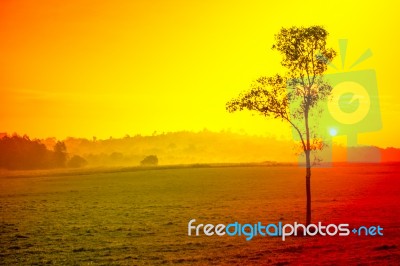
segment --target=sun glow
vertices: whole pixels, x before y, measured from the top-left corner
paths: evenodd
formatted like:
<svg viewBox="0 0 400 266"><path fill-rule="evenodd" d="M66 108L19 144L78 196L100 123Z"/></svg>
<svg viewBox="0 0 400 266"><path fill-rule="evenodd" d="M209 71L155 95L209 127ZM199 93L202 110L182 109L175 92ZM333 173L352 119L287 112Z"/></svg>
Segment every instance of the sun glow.
<svg viewBox="0 0 400 266"><path fill-rule="evenodd" d="M334 137L335 136L337 135L338 131L336 128L330 128L329 131L330 136Z"/></svg>
<svg viewBox="0 0 400 266"><path fill-rule="evenodd" d="M199 131L205 128L213 131L228 130L267 135L277 138L292 139L290 128L285 124L248 114L230 114L225 111L225 103L249 87L254 80L263 75L283 74L280 55L271 49L275 35L282 27L323 25L330 34L328 38L331 47L339 52L338 39L349 39L347 56L349 65L367 58L371 53L358 56L370 48L374 55L351 70L372 68L377 72L383 127L381 131L360 136L360 143L388 146L400 146L395 122L400 113L397 107L400 91L395 89L397 81L396 65L400 60L396 31L399 21L397 2L368 5L360 1L340 1L333 5L322 6L320 1L297 2L293 1L252 1L248 2L216 1L122 1L117 4L109 1L74 1L65 2L45 1L36 2L0 1L0 84L2 109L0 132L27 134L32 137L54 136L61 139L68 136L105 138L139 134L185 130ZM337 17L353 17L352 23ZM325 8L328 12L315 12L316 8ZM332 63L340 66L339 56ZM369 17L379 17L375 21Z"/></svg>

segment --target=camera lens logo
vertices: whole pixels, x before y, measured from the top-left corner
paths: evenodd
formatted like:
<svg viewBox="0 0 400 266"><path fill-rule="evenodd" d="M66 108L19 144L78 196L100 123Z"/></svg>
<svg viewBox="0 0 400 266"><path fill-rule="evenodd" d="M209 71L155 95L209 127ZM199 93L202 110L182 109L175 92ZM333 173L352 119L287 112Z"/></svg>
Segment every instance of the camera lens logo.
<svg viewBox="0 0 400 266"><path fill-rule="evenodd" d="M321 104L322 111L317 115L318 119L312 119L310 123L311 128L315 129L318 136L322 137L327 145L325 149L319 153L319 157L324 162L332 162L332 138L336 136L347 136L347 161L357 161L380 162L380 150L372 147L362 150L358 144L357 138L360 133L374 132L380 130L382 126L376 75L373 69L352 71L353 68L372 56L372 52L369 49L365 52L344 72L347 47L347 40L339 40L339 45L342 67L342 71L340 72L325 75L325 78L332 87L331 94L327 101ZM290 109L293 110L298 107L298 103L290 102ZM339 70L334 64L329 63L330 67L336 70ZM297 141L297 132L293 131L293 136Z"/></svg>
<svg viewBox="0 0 400 266"><path fill-rule="evenodd" d="M334 87L331 93L332 97L331 101L328 101L328 108L329 112L336 121L343 124L355 124L363 120L367 115L370 109L370 98L368 93L365 88L358 83L349 81L339 83L339 84Z"/></svg>

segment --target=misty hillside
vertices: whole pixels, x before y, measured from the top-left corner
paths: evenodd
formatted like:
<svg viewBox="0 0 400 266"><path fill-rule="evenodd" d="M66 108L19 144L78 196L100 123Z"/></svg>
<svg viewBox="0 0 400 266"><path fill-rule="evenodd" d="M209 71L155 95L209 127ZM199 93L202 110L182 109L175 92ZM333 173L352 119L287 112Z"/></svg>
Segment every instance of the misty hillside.
<svg viewBox="0 0 400 266"><path fill-rule="evenodd" d="M68 153L72 155L79 155L85 158L91 166L101 166L105 165L114 166L133 166L138 165L145 156L154 155L158 157L160 165L177 164L212 163L259 162L268 161L290 162L296 160L293 152L294 146L290 141L277 141L272 138L243 135L227 132L216 133L205 130L197 133L191 132L178 132L149 136L142 136L138 135L133 137L127 136L120 139L116 139L112 138L104 140L73 138L68 138L64 141L66 145ZM50 150L57 141L53 137L42 141Z"/></svg>
<svg viewBox="0 0 400 266"><path fill-rule="evenodd" d="M282 162L297 162L296 149L294 142L278 140L271 137L261 136L252 136L228 132L212 132L205 130L200 132L173 132L150 136L128 136L118 139L112 138L104 140L75 138L68 138L64 141L69 155L79 155L87 160L89 166L138 166L145 156L156 155L160 165L179 164L214 163L263 162L267 161ZM394 148L380 149L382 161L399 161L400 155L399 149ZM368 161L369 151L376 150L371 147L351 148L360 152L360 161ZM346 151L345 147L336 147L335 152L340 156L334 156L336 161L346 161ZM53 138L41 141L51 150L57 141Z"/></svg>

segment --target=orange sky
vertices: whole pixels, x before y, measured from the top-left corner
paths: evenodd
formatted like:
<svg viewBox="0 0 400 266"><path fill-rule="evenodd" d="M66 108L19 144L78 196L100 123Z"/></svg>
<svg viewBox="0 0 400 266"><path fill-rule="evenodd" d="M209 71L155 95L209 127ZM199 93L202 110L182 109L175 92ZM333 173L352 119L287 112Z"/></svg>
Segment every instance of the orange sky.
<svg viewBox="0 0 400 266"><path fill-rule="evenodd" d="M270 75L281 71L279 54L271 49L274 34L282 27L321 24L330 32L330 44L338 50L337 39L349 38L346 62L352 63L369 47L374 55L354 70L373 68L377 74L383 126L382 131L360 134L359 143L400 147L400 139L397 135L400 112L397 107L400 91L397 87L397 65L400 60L398 27L400 23L398 14L399 6L395 1L380 1L374 4L367 2L334 1L326 4L320 1L137 1L5 1L0 2L0 83L1 99L0 132L16 132L34 137L55 136L62 139L67 136L108 138L109 136L120 137L126 134L150 134L154 132L207 129L216 131L227 129L255 134L267 134L282 138L291 138L291 131L286 125L246 113L230 114L225 111L225 102L248 88L250 83L260 75Z"/></svg>

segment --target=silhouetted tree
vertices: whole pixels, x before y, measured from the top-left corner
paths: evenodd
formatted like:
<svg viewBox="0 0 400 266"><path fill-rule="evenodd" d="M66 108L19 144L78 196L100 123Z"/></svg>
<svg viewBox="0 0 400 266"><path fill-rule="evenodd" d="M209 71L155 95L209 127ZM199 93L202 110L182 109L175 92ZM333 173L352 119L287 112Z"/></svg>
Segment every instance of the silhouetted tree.
<svg viewBox="0 0 400 266"><path fill-rule="evenodd" d="M51 164L52 152L47 149L44 144L41 143L37 140L31 140L26 135L22 137L15 134L12 137L6 136L0 139L0 168L11 169L9 170L37 169L50 168Z"/></svg>
<svg viewBox="0 0 400 266"><path fill-rule="evenodd" d="M118 152L115 152L111 153L109 157L111 161L115 162L119 162L123 160L124 156L122 153Z"/></svg>
<svg viewBox="0 0 400 266"><path fill-rule="evenodd" d="M65 167L67 159L67 151L65 143L58 140L54 147L54 166L57 167Z"/></svg>
<svg viewBox="0 0 400 266"><path fill-rule="evenodd" d="M246 109L257 112L263 116L277 118L290 123L298 134L300 139L302 150L305 155L306 165L306 192L307 196L306 211L306 221L307 225L311 223L311 163L310 154L312 150L319 149L323 147L320 136L317 136L310 125L310 118L313 116L318 117L313 110L317 109L318 103L329 95L331 91L331 86L324 81L322 77L327 68L327 64L333 59L336 54L333 49L326 48L326 41L328 33L325 29L319 26L313 26L308 28L300 27L282 28L280 32L275 36L275 43L272 48L282 54L283 58L281 63L288 71L285 76L277 75L270 77L260 77L252 86L250 91L242 94L237 98L227 103L226 108L230 112Z"/></svg>
<svg viewBox="0 0 400 266"><path fill-rule="evenodd" d="M72 168L80 168L86 166L88 162L87 161L87 160L80 156L76 155L75 155L70 159L69 159L67 163L67 167Z"/></svg>
<svg viewBox="0 0 400 266"><path fill-rule="evenodd" d="M149 155L151 156L147 156L140 162L141 166L157 166L158 164L158 159L156 155Z"/></svg>

